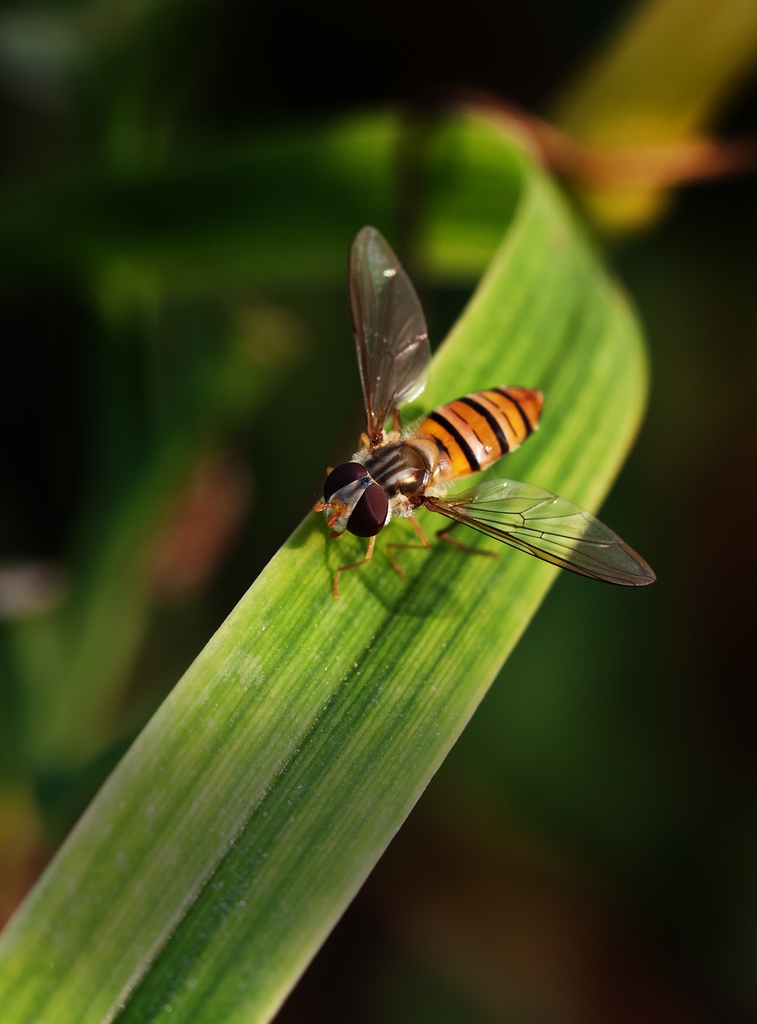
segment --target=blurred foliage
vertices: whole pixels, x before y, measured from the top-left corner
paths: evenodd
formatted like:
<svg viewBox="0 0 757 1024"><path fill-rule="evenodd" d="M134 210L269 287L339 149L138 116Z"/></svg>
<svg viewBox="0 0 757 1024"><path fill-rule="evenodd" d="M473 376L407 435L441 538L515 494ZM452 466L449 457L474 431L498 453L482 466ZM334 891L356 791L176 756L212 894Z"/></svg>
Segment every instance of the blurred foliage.
<svg viewBox="0 0 757 1024"><path fill-rule="evenodd" d="M583 69L577 81L561 96L557 109L557 121L575 138L609 150L625 150L630 163L633 147L650 147L649 160L655 159L661 145L685 142L704 133L746 80L752 77L757 59L757 5L751 0L645 0L632 8L614 36ZM646 228L658 218L671 198L662 187L621 184L583 188L582 197L592 218L605 228L618 232Z"/></svg>
<svg viewBox="0 0 757 1024"><path fill-rule="evenodd" d="M108 1018L128 1000L119 1020L146 1021L170 1005L173 1020L268 1020L407 816L546 594L557 569L507 549L492 558L459 557L446 544L403 554L404 576L387 572L384 540L371 567L344 580L342 601L332 595L335 565L364 555L364 542L350 536L333 546L312 514L303 521L208 642L108 779L0 940L0 999L7 1022ZM638 323L546 174L512 139L480 118L458 114L440 123L428 148L425 195L435 214L424 234L437 263L477 225L473 212L489 205L488 223L505 234L472 298L432 362L428 387L406 421L461 391L470 393L492 381L528 380L549 390L551 399L537 436L508 458L509 471L595 507L613 480L641 423L649 374ZM214 465L195 480L190 500L148 566L150 582L171 593L196 579L208 549L197 526L218 524L215 501L228 474ZM69 722L45 751L63 765L74 734ZM293 210L306 194L311 160L303 161L289 201ZM395 117L385 161L405 138ZM364 135L348 120L341 133L359 147ZM332 166L335 181L349 179L350 161ZM375 121L375 133L387 135L386 117ZM91 704L68 685L77 707ZM77 661L75 679L87 678Z"/></svg>
<svg viewBox="0 0 757 1024"><path fill-rule="evenodd" d="M8 914L152 710L303 515L326 466L348 450L359 427L359 393L346 345L343 252L357 221L394 220L398 237L412 239L414 210L423 198L400 165L397 210L376 210L374 195L328 191L328 135L309 220L287 218L286 180L274 194L274 209L247 184L293 127L313 137L312 116L468 83L561 115L562 123L587 138L615 123L625 130L638 98L654 108L689 81L695 117L665 105L663 136L707 129L753 68L753 4L647 4L595 63L586 62L612 23L633 11L627 4L476 1L448 16L428 3L409 3L399 20L344 3L85 2L16 5L0 12L0 310L4 355L0 503L0 909ZM754 504L756 203L752 179L693 188L681 196L668 221L611 255L639 305L653 345L653 393L648 422L604 515L656 568L661 582L632 602L562 578L401 836L409 874L419 892L414 918L390 852L279 1015L282 1020L749 1020L757 1007L753 961L757 952L754 740L756 705L750 667L755 567L753 550L739 539ZM477 922L434 898L484 862L495 864L503 887L497 919L475 934L498 951L488 974L462 941ZM445 286L424 297L434 337L442 337L481 265L485 242L469 239ZM598 115L598 89L613 54L631 54L618 104ZM730 130L756 132L752 90L727 117ZM171 555L200 522L202 566ZM431 863L448 848L453 864L437 876L410 874L416 856ZM312 248L296 266L286 260L294 239ZM466 849L471 815L485 835ZM543 951L570 946L573 966ZM355 154L365 174L372 164L370 148ZM641 210L660 212L659 191Z"/></svg>

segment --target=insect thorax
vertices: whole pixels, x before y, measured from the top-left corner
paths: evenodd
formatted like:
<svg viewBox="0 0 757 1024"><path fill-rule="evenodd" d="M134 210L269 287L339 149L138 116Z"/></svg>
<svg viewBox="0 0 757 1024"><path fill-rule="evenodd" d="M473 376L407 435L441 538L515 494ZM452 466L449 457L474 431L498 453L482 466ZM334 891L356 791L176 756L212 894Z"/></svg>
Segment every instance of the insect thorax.
<svg viewBox="0 0 757 1024"><path fill-rule="evenodd" d="M400 496L410 497L420 493L429 481L432 470L423 454L412 442L401 441L386 444L380 447L364 462L365 468L373 480L383 488L390 499Z"/></svg>

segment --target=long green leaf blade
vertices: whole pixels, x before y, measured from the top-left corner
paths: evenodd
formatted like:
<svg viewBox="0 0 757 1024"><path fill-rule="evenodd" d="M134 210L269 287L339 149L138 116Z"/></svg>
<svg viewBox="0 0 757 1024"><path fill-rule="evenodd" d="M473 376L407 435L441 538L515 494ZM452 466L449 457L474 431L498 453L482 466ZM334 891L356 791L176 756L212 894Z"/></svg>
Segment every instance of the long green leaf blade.
<svg viewBox="0 0 757 1024"><path fill-rule="evenodd" d="M0 942L0 1003L6 1022L152 1021L171 1011L171 1021L268 1021L375 863L464 726L543 597L556 570L517 552L503 550L497 560L467 556L437 543L430 552L401 551L405 580L390 571L381 540L373 563L343 577L341 601L333 602L331 584L335 567L360 557L365 545L352 537L328 543L322 518L310 515L247 593L171 694L96 798ZM531 481L594 509L618 469L640 419L647 380L638 329L625 301L602 271L549 181L514 145L474 120L460 119L442 130L434 158L439 183L430 214L428 266L442 263L452 240L443 217L450 152L458 169L482 149L500 152L503 184L516 177L519 191L513 219L480 287L433 363L430 383L417 412L477 389L509 383L542 387L547 397L541 428L498 474ZM392 524L394 540L403 540L407 526Z"/></svg>

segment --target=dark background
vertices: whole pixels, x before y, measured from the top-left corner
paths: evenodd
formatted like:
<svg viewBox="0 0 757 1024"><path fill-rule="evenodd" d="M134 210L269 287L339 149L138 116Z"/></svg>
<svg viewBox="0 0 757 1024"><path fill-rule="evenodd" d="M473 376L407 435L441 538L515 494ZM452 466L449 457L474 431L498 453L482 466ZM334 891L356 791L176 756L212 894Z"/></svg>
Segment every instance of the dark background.
<svg viewBox="0 0 757 1024"><path fill-rule="evenodd" d="M245 290L244 261L221 251L217 276L197 288L197 267L181 268L185 224L178 219L162 260L180 267L168 289L130 267L82 272L68 182L86 180L88 192L190 154L247 151L264 132L312 128L331 115L480 88L548 117L562 92L628 5L584 2L473 2L443 11L435 4L225 3L158 3L141 16L126 2L4 6L0 12L0 236L18 243L0 258L0 336L2 340L0 559L9 571L2 584L2 763L7 813L3 909L10 910L155 706L307 510L335 453L352 445L360 398L350 352L345 282L318 285L293 268L292 282ZM429 791L280 1014L280 1021L747 1021L757 1010L757 819L755 815L754 546L757 216L755 178L747 175L683 188L665 218L632 237L599 241L646 324L653 373L649 411L637 444L601 513L657 570L659 584L639 594L611 590L563 575ZM150 576L128 608L119 656L106 666L114 696L83 757L67 759L34 734L17 650L45 643L44 617L72 603L71 636L87 645L76 597L90 588L103 608L125 565L118 553L124 536L150 550ZM103 199L103 223L124 237L162 205L160 194L137 190L118 220ZM757 132L757 91L747 82L716 126L721 135ZM468 294L449 287L425 295L433 339L442 338ZM30 245L13 230L15 213L42 184L46 198ZM241 375L228 354L241 339L249 358ZM260 341L260 324L274 325L275 346Z"/></svg>

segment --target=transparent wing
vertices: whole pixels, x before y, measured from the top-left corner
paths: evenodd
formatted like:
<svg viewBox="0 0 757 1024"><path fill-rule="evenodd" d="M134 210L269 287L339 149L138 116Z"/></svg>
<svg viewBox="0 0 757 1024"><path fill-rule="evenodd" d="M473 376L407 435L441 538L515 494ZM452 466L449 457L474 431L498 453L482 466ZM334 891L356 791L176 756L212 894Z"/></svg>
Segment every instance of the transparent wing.
<svg viewBox="0 0 757 1024"><path fill-rule="evenodd" d="M430 354L425 318L415 289L397 257L381 234L374 228L366 226L357 233L352 245L349 264L349 283L352 320L366 413L367 433L375 444L379 439L384 422L398 404L412 400L422 392L426 384Z"/></svg>
<svg viewBox="0 0 757 1024"><path fill-rule="evenodd" d="M427 497L423 503L429 509L548 562L588 577L610 583L628 586L642 586L655 582L656 576L644 560L619 537L590 513L579 506L538 487L507 480L492 480L463 495L446 499Z"/></svg>

